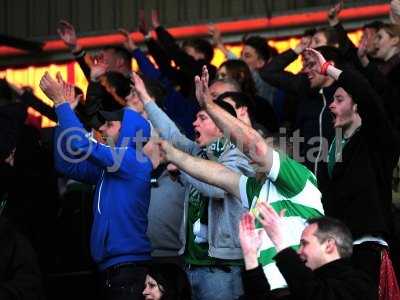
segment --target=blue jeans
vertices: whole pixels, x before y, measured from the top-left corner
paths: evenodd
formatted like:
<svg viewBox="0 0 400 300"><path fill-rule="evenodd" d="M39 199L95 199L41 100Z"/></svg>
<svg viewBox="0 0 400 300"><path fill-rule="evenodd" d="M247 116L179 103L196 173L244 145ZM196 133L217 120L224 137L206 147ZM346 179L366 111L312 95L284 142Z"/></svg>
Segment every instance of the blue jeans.
<svg viewBox="0 0 400 300"><path fill-rule="evenodd" d="M204 267L194 266L196 267L186 268L187 274L192 287L192 300L234 300L239 298L243 293L243 289L241 275L241 269L239 266L219 268L210 266L208 267Z"/></svg>

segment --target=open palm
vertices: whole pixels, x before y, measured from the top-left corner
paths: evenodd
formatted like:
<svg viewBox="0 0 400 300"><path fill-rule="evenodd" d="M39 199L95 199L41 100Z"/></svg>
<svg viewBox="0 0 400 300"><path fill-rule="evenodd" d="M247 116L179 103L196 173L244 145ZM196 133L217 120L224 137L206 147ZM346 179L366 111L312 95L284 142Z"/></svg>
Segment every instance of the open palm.
<svg viewBox="0 0 400 300"><path fill-rule="evenodd" d="M253 215L249 213L245 213L242 217L239 224L239 238L242 250L244 256L251 255L256 255L261 245L261 238L259 232L256 230L254 221L255 219Z"/></svg>

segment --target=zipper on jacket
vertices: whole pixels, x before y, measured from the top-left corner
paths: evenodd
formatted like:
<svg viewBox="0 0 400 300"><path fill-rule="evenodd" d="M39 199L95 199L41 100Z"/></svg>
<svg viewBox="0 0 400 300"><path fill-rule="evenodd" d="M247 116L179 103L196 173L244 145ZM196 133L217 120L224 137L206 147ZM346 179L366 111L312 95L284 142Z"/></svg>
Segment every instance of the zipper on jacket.
<svg viewBox="0 0 400 300"><path fill-rule="evenodd" d="M101 214L100 205L100 198L101 190L104 178L104 174L105 172L103 169L102 173L101 180L98 193L98 198L97 209L99 213L100 214Z"/></svg>
<svg viewBox="0 0 400 300"><path fill-rule="evenodd" d="M326 99L323 92L323 89L322 89L318 92L321 94L323 101L323 106L319 115L319 148L318 153L314 166L314 174L317 178L318 164L319 160L321 156L323 142L323 138L322 133L323 135L322 128L322 119L324 111L326 107Z"/></svg>

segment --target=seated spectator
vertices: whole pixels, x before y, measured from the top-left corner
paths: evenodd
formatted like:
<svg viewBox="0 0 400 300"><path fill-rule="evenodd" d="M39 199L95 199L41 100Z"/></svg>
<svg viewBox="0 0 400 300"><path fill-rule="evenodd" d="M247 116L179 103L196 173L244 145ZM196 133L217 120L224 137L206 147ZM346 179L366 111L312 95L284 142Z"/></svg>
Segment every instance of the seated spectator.
<svg viewBox="0 0 400 300"><path fill-rule="evenodd" d="M173 264L152 264L149 268L146 277L145 286L143 293L145 300L191 300L191 287L186 274L181 268Z"/></svg>
<svg viewBox="0 0 400 300"><path fill-rule="evenodd" d="M261 203L259 207L259 212L257 219L261 224L274 245L277 253L274 257L278 268L288 284L290 295L283 295L278 299L300 299L304 300L333 299L352 299L357 300L376 299L373 290L370 278L365 274L353 268L350 259L352 252L352 239L350 231L344 224L337 220L325 217L308 220L306 227L301 234L300 247L297 254L287 241L289 237L281 218L269 204ZM245 299L257 300L276 299L271 296L269 283L265 277L257 260L258 249L261 245L261 241L255 229L255 217L251 214L247 214L242 217L239 227L240 238L245 260L245 270L242 274L243 283L245 288Z"/></svg>

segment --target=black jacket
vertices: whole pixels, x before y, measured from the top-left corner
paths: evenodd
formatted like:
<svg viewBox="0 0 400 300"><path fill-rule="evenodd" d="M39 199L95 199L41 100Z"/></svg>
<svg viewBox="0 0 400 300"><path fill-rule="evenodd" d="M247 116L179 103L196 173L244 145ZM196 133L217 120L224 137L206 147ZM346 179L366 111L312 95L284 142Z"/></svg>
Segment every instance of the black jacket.
<svg viewBox="0 0 400 300"><path fill-rule="evenodd" d="M111 111L118 110L124 107L113 98L113 97L100 82L91 81L90 74L90 68L85 59L88 54L83 50L78 53L74 53L75 58L82 70L89 84L88 85L86 96L86 99L83 105L78 105L77 109L76 109L80 120L85 126L87 128L93 128L97 129L102 125L98 118L97 114L99 110Z"/></svg>
<svg viewBox="0 0 400 300"><path fill-rule="evenodd" d="M180 91L184 96L189 97L194 96L194 77L197 75L201 75L203 66L206 65L208 69L211 81L215 78L216 72L216 68L205 60L196 60L180 48L171 34L163 27L161 25L155 29L158 41L169 58L169 59L173 60L178 68L175 68L175 77L169 78L173 83L175 78L180 82L177 82L181 89ZM154 47L149 48L150 54L155 56L158 54L152 51ZM156 61L160 61L157 58Z"/></svg>
<svg viewBox="0 0 400 300"><path fill-rule="evenodd" d="M372 86L380 96L383 102L387 115L396 129L400 129L400 54L393 56L388 62L378 65L373 61L370 62L367 67L363 69L363 73L366 77Z"/></svg>
<svg viewBox="0 0 400 300"><path fill-rule="evenodd" d="M290 299L313 300L334 300L338 299L345 300L374 300L374 295L373 284L367 276L352 267L348 259L339 259L331 262L313 271L306 267L296 252L292 248L288 248L276 254L275 258L278 268L287 282L290 293ZM242 276L245 294L245 299L258 300L263 300L270 299L269 285L261 267L259 265L257 269L242 272Z"/></svg>
<svg viewBox="0 0 400 300"><path fill-rule="evenodd" d="M346 90L357 104L357 108L362 120L362 124L349 140L343 149L341 162L335 164L330 178L325 164L319 182L319 187L322 194L322 198L325 214L343 221L350 229L355 239L367 234L388 236L391 232L391 185L392 171L399 157L399 145L398 136L387 117L381 100L369 83L359 72L352 70L346 70L339 76L338 85Z"/></svg>
<svg viewBox="0 0 400 300"><path fill-rule="evenodd" d="M330 143L333 140L334 132L332 125L332 117L328 108L333 99L333 95L337 87L336 84L330 86L322 89L322 94L316 89L312 89L308 77L304 74L292 74L283 70L299 56L292 50L288 50L275 57L263 68L259 71L262 78L271 85L295 95L298 103L295 129L298 129L301 137L304 137L304 141L300 145L300 156L305 159L305 164L310 170L314 172L316 167L313 161L307 158L308 150L318 148L320 143L318 138L323 137ZM321 153L319 158L323 158L323 153Z"/></svg>
<svg viewBox="0 0 400 300"><path fill-rule="evenodd" d="M1 218L0 219L0 299L5 300L37 300L42 299L42 290L41 277L35 253L26 239L15 231L12 227Z"/></svg>
<svg viewBox="0 0 400 300"><path fill-rule="evenodd" d="M386 112L392 123L395 128L399 129L400 127L399 117L400 113L400 90L399 86L400 82L400 57L398 53L387 62L385 62L369 57L370 62L367 67L364 68L361 64L357 53L358 49L349 38L340 21L338 24L334 26L339 38L339 49L341 53L346 59L346 61L351 62L368 80L371 85L382 98Z"/></svg>

